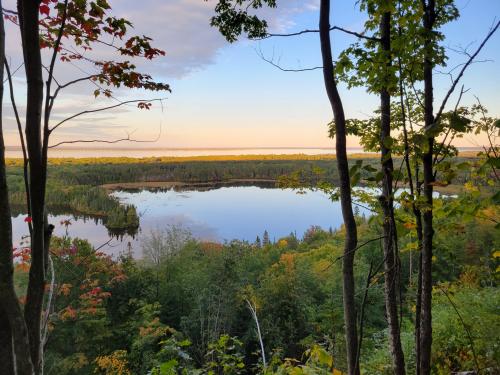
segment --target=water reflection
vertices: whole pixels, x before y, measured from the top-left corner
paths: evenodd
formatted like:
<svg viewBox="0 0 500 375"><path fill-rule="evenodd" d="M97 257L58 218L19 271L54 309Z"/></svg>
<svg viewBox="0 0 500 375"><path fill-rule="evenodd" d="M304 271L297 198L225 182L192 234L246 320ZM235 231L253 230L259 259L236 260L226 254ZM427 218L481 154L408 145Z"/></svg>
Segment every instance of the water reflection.
<svg viewBox="0 0 500 375"><path fill-rule="evenodd" d="M131 250L135 256L141 257L141 241L154 229L161 229L173 224L181 225L190 230L196 238L213 241L221 241L235 239L246 240L252 242L267 229L271 238L276 240L293 232L300 236L312 225L318 225L326 229L339 227L342 222L339 202L331 202L327 196L320 192L309 192L299 195L289 189L276 189L273 182L262 182L258 184L242 181L237 186L224 184L191 186L166 189L117 191L113 193L122 203L135 205L140 218L140 227L135 231L108 231L104 225L102 218L68 212L60 207L50 211L49 221L55 225L55 235L64 236L66 229L60 222L69 219L73 222L68 229L70 236L88 239L94 246L98 247L112 239L111 243L101 248L112 255ZM27 232L24 213L16 211L13 216L14 237L19 241ZM361 209L360 214L369 214L366 210Z"/></svg>

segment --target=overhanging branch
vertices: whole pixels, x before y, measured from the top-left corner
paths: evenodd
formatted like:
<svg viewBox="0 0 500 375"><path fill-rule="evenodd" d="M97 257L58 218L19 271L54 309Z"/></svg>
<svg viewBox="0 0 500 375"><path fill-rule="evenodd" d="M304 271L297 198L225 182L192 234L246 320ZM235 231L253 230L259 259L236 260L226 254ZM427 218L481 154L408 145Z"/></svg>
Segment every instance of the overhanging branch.
<svg viewBox="0 0 500 375"><path fill-rule="evenodd" d="M143 100L139 99L135 100L123 101L117 104L113 105L92 110L88 110L80 112L69 117L61 121L49 130L50 134L51 133L66 122L86 114L90 114L112 109L128 104L135 103L149 103L166 100L163 98L156 98L158 99Z"/></svg>
<svg viewBox="0 0 500 375"><path fill-rule="evenodd" d="M270 33L259 39L267 39L273 37L289 37L302 35L312 33L318 33L321 31L318 29L306 29L301 31L292 33ZM338 30L350 35L356 36L357 38L369 40L380 42L382 39L372 36L368 36L358 32L353 31L337 26L332 26L329 30L331 31Z"/></svg>

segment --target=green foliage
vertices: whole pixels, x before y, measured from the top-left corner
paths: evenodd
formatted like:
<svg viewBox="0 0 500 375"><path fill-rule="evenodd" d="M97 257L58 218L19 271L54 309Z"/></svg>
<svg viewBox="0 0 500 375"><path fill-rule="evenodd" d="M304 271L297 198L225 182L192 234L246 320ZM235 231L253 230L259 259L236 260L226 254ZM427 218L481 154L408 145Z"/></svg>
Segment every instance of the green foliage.
<svg viewBox="0 0 500 375"><path fill-rule="evenodd" d="M46 365L61 374L83 374L113 368L120 368L134 374L225 374L252 373L279 374L323 374L346 370L341 281L342 230L329 232L312 227L299 241L294 234L261 248L251 244L235 241L224 244L189 241L160 263L148 262L125 257L114 260L95 252L85 241L72 241L68 238L55 240L53 246L59 257L54 258L58 285L55 309L59 313L52 317ZM446 290L471 332L477 357L482 366L493 366L498 359L498 348L487 333L499 324L495 312L498 296L497 290L500 239L493 225L473 216L466 225L461 225L461 216L440 214L440 209L436 209L436 223L440 229L435 238L435 279L443 283L434 291L435 365L443 372L459 369L472 369L471 345L459 318L440 288ZM366 373L389 374L386 324L384 315L383 278L379 272L370 287L365 312L363 349L361 355L362 368ZM408 280L403 291L405 298L402 340L409 370L413 368L413 298L417 277L409 264L417 262L414 225L398 225L401 251L402 280ZM358 283L364 283L370 264L380 264L382 258L377 241L372 241L357 251L355 274ZM244 301L249 294L255 304L267 356L270 360L266 369L262 369L259 344L255 332L255 323ZM375 216L367 220L358 217L360 242L379 237L380 218ZM396 217L405 219L405 208L399 208ZM443 209L454 200L442 199ZM361 303L361 295L357 295L357 304Z"/></svg>
<svg viewBox="0 0 500 375"><path fill-rule="evenodd" d="M456 284L449 287L444 286L436 288L434 295L433 324L434 335L433 340L433 360L436 374L447 374L455 371L476 369L476 358L480 369L495 368L500 360L500 347L493 332L500 332L500 319L498 315L498 307L500 303L500 294L498 288L487 287L481 289L462 284ZM467 331L469 329L471 337L469 338ZM445 294L445 291L449 296L451 302ZM453 306L452 303L456 306L458 313Z"/></svg>
<svg viewBox="0 0 500 375"><path fill-rule="evenodd" d="M216 15L211 18L211 25L218 28L222 35L230 42L235 42L242 33L246 34L250 38L261 38L266 36L268 26L266 21L251 13L249 11L258 9L265 5L275 9L277 0L220 0L215 7Z"/></svg>
<svg viewBox="0 0 500 375"><path fill-rule="evenodd" d="M222 335L217 342L212 343L208 345L208 352L205 354L206 360L201 374L214 375L238 375L244 373L245 365L243 361L244 357L242 353L242 342L236 338L226 335Z"/></svg>

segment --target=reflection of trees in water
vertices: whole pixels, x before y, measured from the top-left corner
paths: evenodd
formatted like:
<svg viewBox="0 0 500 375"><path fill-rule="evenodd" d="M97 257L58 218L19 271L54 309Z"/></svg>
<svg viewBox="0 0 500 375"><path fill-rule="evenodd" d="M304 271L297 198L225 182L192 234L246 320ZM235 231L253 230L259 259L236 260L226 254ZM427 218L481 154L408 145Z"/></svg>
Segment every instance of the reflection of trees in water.
<svg viewBox="0 0 500 375"><path fill-rule="evenodd" d="M236 181L209 183L191 184L182 186L174 187L175 192L190 191L197 191L201 192L206 191L215 190L226 187L256 187L269 189L270 188L276 188L276 182L268 180L264 180L260 181Z"/></svg>
<svg viewBox="0 0 500 375"><path fill-rule="evenodd" d="M84 222L82 223L93 222L96 226L101 225L107 228L109 237L122 241L125 236L131 236L134 240L139 230L139 227L134 227L115 229L116 228L111 229L106 227L106 218L99 215L95 215L85 214L71 209L71 207L63 205L47 205L48 215L59 216L70 216L72 221L77 222ZM12 205L11 210L11 216L16 217L22 215L27 215L27 208L23 205Z"/></svg>
<svg viewBox="0 0 500 375"><path fill-rule="evenodd" d="M190 183L183 185L176 185L172 187L152 187L130 188L120 188L120 191L123 191L131 193L138 193L142 191L157 192L164 192L173 191L178 192L191 191L202 192L214 190L227 187L257 187L265 189L272 189L277 188L276 182L271 180L252 181L225 181L205 183L206 182L194 183Z"/></svg>
<svg viewBox="0 0 500 375"><path fill-rule="evenodd" d="M119 240L121 242L123 241L124 237L130 237L133 239L135 239L139 231L139 227L132 227L134 228L116 229L112 228L114 229L107 228L109 237L112 238Z"/></svg>

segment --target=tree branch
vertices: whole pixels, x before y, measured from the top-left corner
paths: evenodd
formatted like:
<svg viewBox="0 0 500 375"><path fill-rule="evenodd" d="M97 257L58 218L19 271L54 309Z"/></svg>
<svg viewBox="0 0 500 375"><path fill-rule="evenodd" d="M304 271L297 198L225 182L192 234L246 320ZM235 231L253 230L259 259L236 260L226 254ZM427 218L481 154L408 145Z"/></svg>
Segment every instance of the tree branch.
<svg viewBox="0 0 500 375"><path fill-rule="evenodd" d="M318 29L306 29L301 31L293 33L286 33L280 34L270 33L259 39L265 39L273 37L286 37L297 36L312 33L318 33L321 31ZM350 35L356 36L357 38L369 40L380 42L381 39L376 37L363 35L364 33L355 32L338 26L332 26L329 30L331 31L338 30Z"/></svg>
<svg viewBox="0 0 500 375"><path fill-rule="evenodd" d="M123 101L117 104L113 105L92 110L88 110L80 112L69 117L63 120L58 123L53 127L49 129L49 133L51 133L66 122L71 120L77 117L88 114L95 113L115 108L128 104L133 103L139 103L141 102L146 103L150 103L158 101L163 101L163 98L156 98L158 99L142 100L138 99L134 100ZM50 146L53 147L55 146Z"/></svg>
<svg viewBox="0 0 500 375"><path fill-rule="evenodd" d="M58 84L53 75L54 71L55 64L57 56L66 24L68 11L68 0L64 0L64 9L62 17L61 24L59 28L57 38L53 48L53 52L51 58L50 64L48 70L48 77L46 82L46 86L44 114L43 137L42 157L45 161L47 159L48 145L51 132L49 128L49 124L51 112L54 103L55 97L51 97L51 86L53 79Z"/></svg>
<svg viewBox="0 0 500 375"><path fill-rule="evenodd" d="M361 248L368 244L372 242L378 241L382 239L386 238L386 236L382 236L368 240L365 242L361 244L352 250L351 251L350 253L354 253ZM344 254L334 259L326 268L322 270L323 272L327 270L337 262L343 259L348 253L344 253Z"/></svg>
<svg viewBox="0 0 500 375"><path fill-rule="evenodd" d="M280 65L278 59L278 62L275 62L274 58L274 54L271 59L265 57L262 51L259 49L260 50L256 50L256 52L262 60L268 63L274 67L284 72L302 72L318 70L323 69L323 66L317 66L306 68L295 68L297 69L289 68L285 68Z"/></svg>
<svg viewBox="0 0 500 375"><path fill-rule="evenodd" d="M142 143L152 143L156 142L160 139L162 130L160 125L160 129L158 135L155 139L149 140L139 140L131 138L131 134L127 134L128 137L111 140L94 139L88 140L79 140L63 141L47 147L50 149L58 147L64 144L90 143L99 143L114 144L123 142Z"/></svg>
<svg viewBox="0 0 500 375"><path fill-rule="evenodd" d="M469 57L468 61L464 64L458 75L453 82L444 99L434 120L433 124L432 124L424 130L427 132L433 129L438 123L446 105L448 100L455 89L458 83L464 74L466 70L471 64L475 58L480 52L491 37L498 29L500 26L500 20L490 30L482 42L473 54Z"/></svg>

